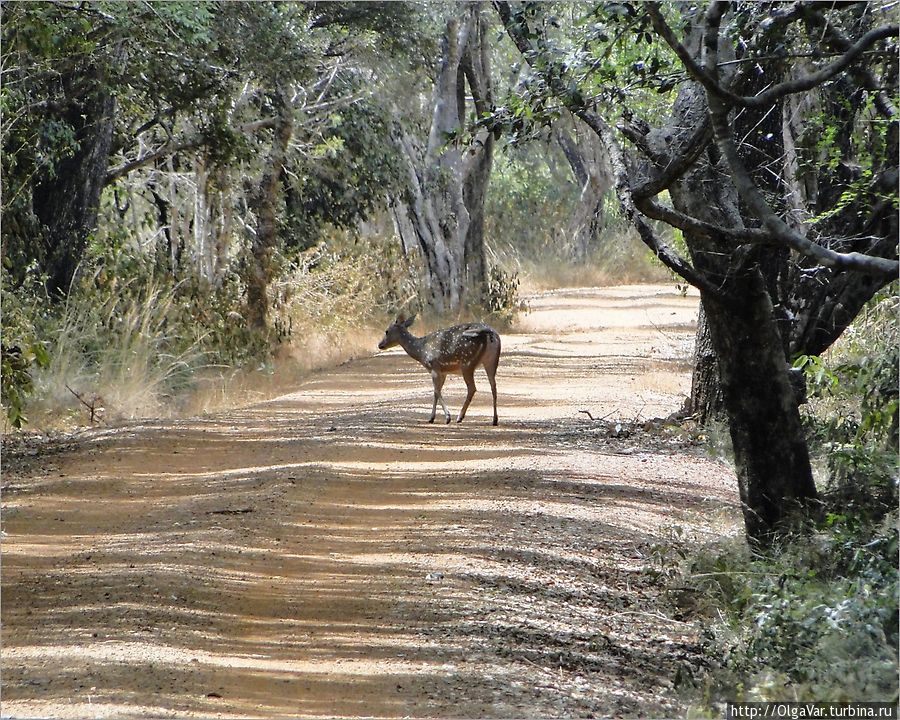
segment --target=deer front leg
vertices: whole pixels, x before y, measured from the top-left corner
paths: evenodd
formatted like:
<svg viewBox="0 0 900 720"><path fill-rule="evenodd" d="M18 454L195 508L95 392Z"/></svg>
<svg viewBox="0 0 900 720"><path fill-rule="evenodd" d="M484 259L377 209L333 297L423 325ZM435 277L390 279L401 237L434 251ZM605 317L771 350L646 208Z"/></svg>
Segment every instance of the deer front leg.
<svg viewBox="0 0 900 720"><path fill-rule="evenodd" d="M431 371L434 389L434 398L431 416L428 422L433 423L435 419L437 403L440 401L445 417L445 423L449 424L451 420L451 416L442 396L442 389L446 375L435 370Z"/></svg>

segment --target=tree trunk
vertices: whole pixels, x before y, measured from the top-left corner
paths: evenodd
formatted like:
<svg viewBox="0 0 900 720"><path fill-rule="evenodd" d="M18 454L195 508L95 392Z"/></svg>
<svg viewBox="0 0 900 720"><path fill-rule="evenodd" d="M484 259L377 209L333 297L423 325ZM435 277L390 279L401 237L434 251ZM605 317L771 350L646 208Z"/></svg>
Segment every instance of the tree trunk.
<svg viewBox="0 0 900 720"><path fill-rule="evenodd" d="M806 441L800 421L797 396L792 386L786 354L786 343L779 330L781 315L776 313L761 266L768 268L769 255L760 248L739 257L721 253L719 242L686 232L684 236L695 267L717 282L724 300L705 292L700 295L709 337L703 335L703 321L698 323L697 359L705 365L696 368L692 396L696 393L699 407L692 407L693 412L713 413L716 405L715 378L716 374L732 441L747 536L753 547L765 550L778 534L794 524L797 512L810 509L817 499ZM709 153L669 188L674 208L679 211L720 227L742 227L739 198L726 165L717 153ZM695 84L684 86L675 104L675 113L668 130L658 136L677 143L680 129L696 127L706 109L704 91ZM709 367L715 357L716 368Z"/></svg>
<svg viewBox="0 0 900 720"><path fill-rule="evenodd" d="M689 410L696 418L696 422L702 426L714 420L724 420L726 416L719 377L717 357L713 345L703 301L701 302L698 317L698 321L693 358L693 368Z"/></svg>
<svg viewBox="0 0 900 720"><path fill-rule="evenodd" d="M248 321L251 327L259 331L266 330L269 306L268 288L272 275L272 259L278 243L277 210L279 183L289 142L293 131L293 117L285 93L279 90L273 99L278 116L271 149L263 177L257 190L252 194L251 203L257 218L256 231L251 240L248 274L246 280Z"/></svg>
<svg viewBox="0 0 900 720"><path fill-rule="evenodd" d="M487 303L488 276L484 240L484 207L493 159L494 134L481 132L477 137L480 145L474 147L470 146L464 169L463 200L469 213L469 223L466 234L464 255L465 261L466 299L469 303L484 307ZM479 117L493 110L493 97L485 22L478 10L476 14L471 37L466 52L462 54L461 68L472 94L475 111ZM464 114L460 112L460 124L465 125Z"/></svg>
<svg viewBox="0 0 900 720"><path fill-rule="evenodd" d="M736 301L725 304L719 299L707 296L702 299L707 312L710 334L716 350L721 388L728 417L743 512L748 538L757 549L767 549L776 537L793 527L797 519L812 508L817 497L805 438L801 425L797 402L790 381L781 338L775 326L773 308L761 273L755 268L733 281Z"/></svg>
<svg viewBox="0 0 900 720"><path fill-rule="evenodd" d="M392 135L406 166L408 180L406 198L392 203L395 224L406 252L421 252L429 304L438 314L455 313L466 303L483 303L486 296L487 276L483 233L484 201L492 163L493 136L482 130L464 147L458 137L466 125L465 88L467 82L478 113L491 107L491 87L484 22L479 4L465 8L462 18L448 20L442 44L442 56L433 93L431 127L425 148L396 122Z"/></svg>
<svg viewBox="0 0 900 720"><path fill-rule="evenodd" d="M108 91L100 89L101 80L96 80L97 89L85 100L72 102L62 119L74 129L77 148L72 156L59 162L54 174L41 180L33 190L33 207L36 216L45 229L43 235L44 253L43 270L48 274L47 289L51 296L66 295L87 245L89 236L96 228L101 194L108 168L113 136L115 99Z"/></svg>

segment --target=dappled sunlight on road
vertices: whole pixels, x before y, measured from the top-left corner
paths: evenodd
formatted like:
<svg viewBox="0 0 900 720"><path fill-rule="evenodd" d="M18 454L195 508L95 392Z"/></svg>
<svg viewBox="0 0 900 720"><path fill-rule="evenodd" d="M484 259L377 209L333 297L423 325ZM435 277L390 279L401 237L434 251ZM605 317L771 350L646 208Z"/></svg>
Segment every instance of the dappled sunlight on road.
<svg viewBox="0 0 900 720"><path fill-rule="evenodd" d="M736 510L732 472L682 443L664 444L606 437L579 412L581 408L628 419L668 414L679 407L687 381L682 350L688 330L662 326L669 306L680 324L697 301L658 291L646 298L629 289L541 296L523 326L544 329L548 313L568 312L571 327L591 327L591 333L505 335L499 374L500 427L490 426L490 394L483 374L476 374L479 391L464 424L429 425L430 380L410 359L395 353L382 354L315 375L290 394L249 408L197 419L136 425L30 466L4 482L3 652L4 714L64 717L215 716L513 717L564 707L569 714L665 713L679 706L665 684L694 642L694 630L659 613L656 589L646 573L649 549L674 523L701 537ZM611 314L639 306L653 322L604 328ZM446 396L451 407L462 399L463 383L449 381ZM535 673L554 673L555 683L523 682ZM644 349L629 357L627 344Z"/></svg>

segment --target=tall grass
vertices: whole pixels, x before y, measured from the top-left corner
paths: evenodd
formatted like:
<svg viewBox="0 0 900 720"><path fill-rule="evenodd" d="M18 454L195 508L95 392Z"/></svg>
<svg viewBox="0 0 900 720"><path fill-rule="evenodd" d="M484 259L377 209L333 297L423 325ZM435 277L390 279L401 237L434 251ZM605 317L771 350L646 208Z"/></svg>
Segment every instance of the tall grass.
<svg viewBox="0 0 900 720"><path fill-rule="evenodd" d="M192 375L205 364L205 354L200 347L200 338L179 334L177 286L165 287L152 279L142 286L134 279L117 293L102 297L85 293L73 293L68 299L56 325L47 333L50 364L36 374L33 405L39 424L49 424L52 417L76 417L90 405L103 409L101 416L107 419L130 419L160 414L170 407L179 392L190 385Z"/></svg>
<svg viewBox="0 0 900 720"><path fill-rule="evenodd" d="M421 290L412 262L403 257L393 237L369 237L365 242L353 243L345 238L342 242L332 241L330 251L323 246L309 251L301 261L272 286L280 326L287 325L290 331L284 349L303 369L314 369L364 353L370 353L388 319L401 307L418 301Z"/></svg>
<svg viewBox="0 0 900 720"><path fill-rule="evenodd" d="M515 273L520 280L522 292L538 292L560 288L591 287L639 283L660 283L672 280L672 275L637 238L633 232L623 229L610 231L590 252L588 256L580 260L575 260L562 252L549 251L537 254L515 246L497 244L491 251L492 261L508 272Z"/></svg>
<svg viewBox="0 0 900 720"><path fill-rule="evenodd" d="M289 389L308 372L372 352L389 316L420 291L413 267L401 255L394 237L367 238L363 243L345 235L304 254L298 262L284 266L270 286L271 330L261 332L249 326L244 317L244 290L239 274L232 271L218 288L193 276L177 283L168 274L161 277L144 258L99 257L93 264L94 272L82 272L62 306L49 303L40 280L18 297L3 294L19 323L40 338L49 360L43 367L31 367L34 379L27 401L27 419L31 427L49 428L100 420L110 421L213 411L242 405ZM24 335L6 322L4 339L25 346Z"/></svg>

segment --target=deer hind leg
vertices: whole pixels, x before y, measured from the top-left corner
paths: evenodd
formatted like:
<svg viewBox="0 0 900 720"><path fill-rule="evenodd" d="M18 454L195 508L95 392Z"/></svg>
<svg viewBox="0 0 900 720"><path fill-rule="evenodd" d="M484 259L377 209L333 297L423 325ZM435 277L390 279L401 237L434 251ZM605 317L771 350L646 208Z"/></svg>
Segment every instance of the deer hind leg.
<svg viewBox="0 0 900 720"><path fill-rule="evenodd" d="M462 406L457 419L457 423L460 423L464 419L466 412L475 393L476 389L474 378L474 366L463 370L462 375L468 390L466 399Z"/></svg>
<svg viewBox="0 0 900 720"><path fill-rule="evenodd" d="M451 416L442 396L442 389L446 376L445 374L432 370L431 374L434 388L434 398L431 416L428 422L433 423L435 419L437 403L440 401L445 417L445 423L449 424L451 420Z"/></svg>
<svg viewBox="0 0 900 720"><path fill-rule="evenodd" d="M497 399L497 393L495 376L499 363L501 348L500 337L492 334L489 338L485 352L482 358L482 363L485 369L492 392L493 404L493 425L498 425Z"/></svg>

